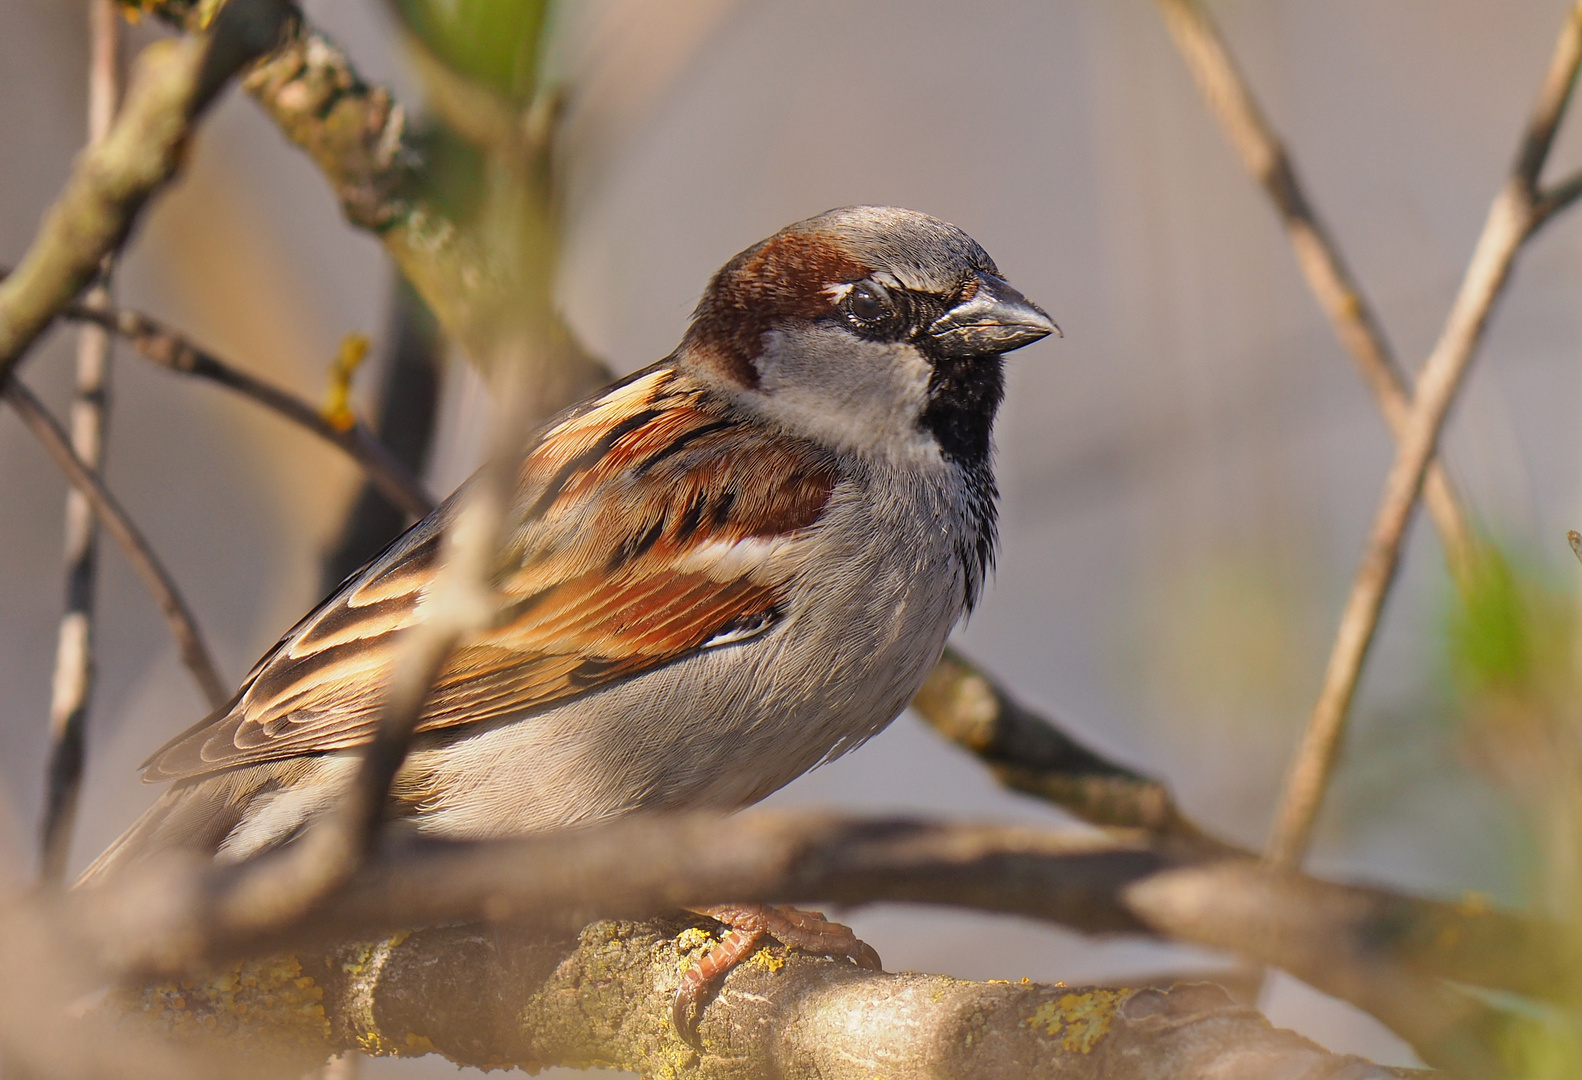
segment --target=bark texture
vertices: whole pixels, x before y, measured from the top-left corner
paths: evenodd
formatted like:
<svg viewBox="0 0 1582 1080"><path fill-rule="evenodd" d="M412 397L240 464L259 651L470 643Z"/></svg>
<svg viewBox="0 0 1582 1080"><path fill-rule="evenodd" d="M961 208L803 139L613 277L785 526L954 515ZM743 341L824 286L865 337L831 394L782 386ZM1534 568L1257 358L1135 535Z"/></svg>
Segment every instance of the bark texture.
<svg viewBox="0 0 1582 1080"><path fill-rule="evenodd" d="M918 1078L1086 1078L1258 1080L1370 1080L1411 1074L1323 1050L1203 982L1160 988L1072 987L1027 982L970 982L930 974L865 972L849 962L765 947L730 974L704 1011L698 1029L706 1052L698 1056L669 1028L669 1004L683 972L715 939L712 922L598 921L573 938L550 939L507 928L478 925L440 927L344 947L311 961L280 959L239 965L208 981L164 984L117 996L108 1008L142 1017L167 1030L223 1033L240 1045L291 1053L306 1068L348 1048L379 1055L441 1054L460 1065L534 1070L551 1064L620 1067L654 1077L855 1080Z"/></svg>

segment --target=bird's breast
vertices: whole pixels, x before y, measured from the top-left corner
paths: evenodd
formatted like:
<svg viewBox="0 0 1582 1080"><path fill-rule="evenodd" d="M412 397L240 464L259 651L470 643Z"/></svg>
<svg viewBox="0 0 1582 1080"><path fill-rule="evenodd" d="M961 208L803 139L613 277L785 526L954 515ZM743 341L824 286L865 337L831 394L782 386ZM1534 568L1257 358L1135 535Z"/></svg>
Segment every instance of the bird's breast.
<svg viewBox="0 0 1582 1080"><path fill-rule="evenodd" d="M971 508L944 482L900 471L868 473L837 484L824 515L774 556L786 581L779 621L765 633L712 648L548 710L414 755L414 766L434 795L417 824L427 831L456 835L500 835L607 817L642 809L736 808L756 801L820 763L855 747L889 723L905 706L937 659L967 600L973 568L962 564L963 537L975 534Z"/></svg>

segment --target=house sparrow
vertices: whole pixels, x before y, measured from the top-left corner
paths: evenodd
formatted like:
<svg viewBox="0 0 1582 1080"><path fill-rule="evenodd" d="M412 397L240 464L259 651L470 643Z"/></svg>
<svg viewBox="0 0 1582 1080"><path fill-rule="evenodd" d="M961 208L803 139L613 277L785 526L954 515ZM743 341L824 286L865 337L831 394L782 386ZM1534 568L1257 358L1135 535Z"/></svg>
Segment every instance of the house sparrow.
<svg viewBox="0 0 1582 1080"><path fill-rule="evenodd" d="M991 425L1003 393L1002 354L1059 331L1046 314L1007 284L982 248L957 227L906 209L851 206L796 223L734 257L712 279L676 352L546 423L523 461L494 586L514 603L512 620L463 642L438 675L388 805L392 823L447 837L497 837L649 810L744 807L869 738L899 714L938 659L952 626L975 604L995 551L996 490L991 467ZM376 721L401 631L419 618L455 495L345 582L260 660L231 702L161 748L144 764L144 780L175 783L84 875L88 880L151 850L182 846L236 861L288 841L337 800ZM734 948L765 933L878 960L843 929L786 909L708 909L736 929Z"/></svg>

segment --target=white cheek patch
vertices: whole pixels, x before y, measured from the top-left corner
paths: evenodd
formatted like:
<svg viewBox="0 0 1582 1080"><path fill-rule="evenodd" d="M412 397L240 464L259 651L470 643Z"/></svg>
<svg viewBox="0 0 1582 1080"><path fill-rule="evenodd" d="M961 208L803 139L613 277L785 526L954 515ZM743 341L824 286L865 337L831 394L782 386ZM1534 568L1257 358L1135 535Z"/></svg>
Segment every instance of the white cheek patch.
<svg viewBox="0 0 1582 1080"><path fill-rule="evenodd" d="M766 334L758 363L762 378L753 406L795 430L843 449L890 458L918 460L938 451L918 421L926 402L931 368L925 358L910 344L866 341L837 325L779 329Z"/></svg>

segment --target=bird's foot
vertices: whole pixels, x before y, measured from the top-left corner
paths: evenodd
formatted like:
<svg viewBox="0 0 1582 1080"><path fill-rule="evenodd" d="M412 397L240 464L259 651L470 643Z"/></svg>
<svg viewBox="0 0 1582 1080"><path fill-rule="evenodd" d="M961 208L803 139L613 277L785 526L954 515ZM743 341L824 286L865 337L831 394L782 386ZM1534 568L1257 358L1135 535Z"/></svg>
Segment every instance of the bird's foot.
<svg viewBox="0 0 1582 1080"><path fill-rule="evenodd" d="M702 1047L692 1020L692 1011L712 986L755 950L766 936L807 953L845 957L865 969L880 970L882 966L877 951L856 937L849 927L828 920L822 912L806 911L786 906L754 905L731 905L692 909L728 926L732 929L684 974L672 1005L672 1023L679 1037L701 1053Z"/></svg>

